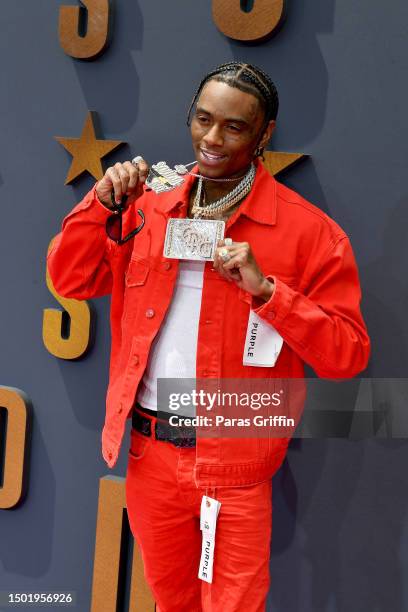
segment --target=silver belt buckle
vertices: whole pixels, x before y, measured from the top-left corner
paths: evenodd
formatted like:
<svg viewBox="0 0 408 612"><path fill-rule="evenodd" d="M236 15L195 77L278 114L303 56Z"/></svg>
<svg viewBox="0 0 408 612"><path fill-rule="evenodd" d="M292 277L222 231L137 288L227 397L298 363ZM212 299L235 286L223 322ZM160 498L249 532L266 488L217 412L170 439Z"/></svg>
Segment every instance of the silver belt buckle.
<svg viewBox="0 0 408 612"><path fill-rule="evenodd" d="M165 257L170 258L189 260L209 261L213 260L217 243L224 238L225 226L225 222L220 220L188 219L177 219L173 218L168 220L163 253Z"/></svg>

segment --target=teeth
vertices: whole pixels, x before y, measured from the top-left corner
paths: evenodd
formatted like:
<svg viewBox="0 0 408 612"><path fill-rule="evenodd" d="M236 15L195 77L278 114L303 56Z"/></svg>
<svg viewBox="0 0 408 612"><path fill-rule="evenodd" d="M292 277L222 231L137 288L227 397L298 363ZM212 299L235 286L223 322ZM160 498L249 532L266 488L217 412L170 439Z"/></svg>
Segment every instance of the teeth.
<svg viewBox="0 0 408 612"><path fill-rule="evenodd" d="M211 154L207 152L203 151L203 154L207 157L214 160L221 159L225 156L219 155L217 155Z"/></svg>

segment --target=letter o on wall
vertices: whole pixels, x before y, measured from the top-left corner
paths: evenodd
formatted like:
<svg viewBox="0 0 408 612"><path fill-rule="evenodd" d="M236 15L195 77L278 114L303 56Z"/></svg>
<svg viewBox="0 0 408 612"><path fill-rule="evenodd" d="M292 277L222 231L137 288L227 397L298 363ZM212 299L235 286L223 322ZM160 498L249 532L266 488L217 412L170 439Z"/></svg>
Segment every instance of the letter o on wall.
<svg viewBox="0 0 408 612"><path fill-rule="evenodd" d="M251 41L255 42L264 40L271 35L281 22L284 12L284 0L254 0L254 4L252 10L246 12L241 8L242 0L212 0L212 9L213 19L218 29L225 35L233 39L243 41Z"/></svg>
<svg viewBox="0 0 408 612"><path fill-rule="evenodd" d="M2 466L3 484L0 488L0 509L10 509L16 507L23 499L27 489L28 458L31 436L31 419L32 409L30 400L24 392L16 388L0 386L0 420L4 421L5 411L7 415L6 426L0 428L4 435L0 435L0 448L4 461Z"/></svg>

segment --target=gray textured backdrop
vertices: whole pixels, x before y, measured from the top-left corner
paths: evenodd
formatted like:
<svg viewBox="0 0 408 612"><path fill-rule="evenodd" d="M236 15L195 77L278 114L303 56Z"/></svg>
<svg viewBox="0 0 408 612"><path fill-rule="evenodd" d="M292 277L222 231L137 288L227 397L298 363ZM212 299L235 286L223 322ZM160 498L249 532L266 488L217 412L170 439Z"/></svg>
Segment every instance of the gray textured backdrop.
<svg viewBox="0 0 408 612"><path fill-rule="evenodd" d="M405 322L408 298L406 276L408 191L403 179L407 172L407 36L408 6L405 0L359 0L288 0L287 21L277 35L264 44L244 45L223 37L212 22L210 1L117 0L112 45L99 60L81 63L64 54L58 40L58 10L63 1L21 0L2 4L0 48L2 91L0 98L0 194L2 210L0 250L0 327L1 331L0 384L22 388L33 401L34 415L29 494L24 504L15 511L0 511L0 590L76 590L81 612L89 609L99 477L108 473L99 452L108 364L108 299L96 300L97 324L95 347L84 360L66 363L51 356L42 344L42 319L44 307L59 307L45 287L45 254L49 240L59 229L62 218L94 183L87 175L68 188L63 185L71 158L53 136L79 136L88 109L98 111L104 137L131 143L108 157L109 163L141 153L149 160L189 161L193 158L184 115L198 80L207 69L230 59L245 59L258 64L269 72L279 87L281 108L274 149L310 153L311 159L284 175L281 179L334 217L350 235L360 268L364 299L363 308L374 346L367 376L406 377L408 327ZM284 469L274 478L274 534L271 566L273 579L268 610L278 612L402 612L408 609L407 581L408 551L407 440L294 440ZM127 443L113 474L124 475Z"/></svg>

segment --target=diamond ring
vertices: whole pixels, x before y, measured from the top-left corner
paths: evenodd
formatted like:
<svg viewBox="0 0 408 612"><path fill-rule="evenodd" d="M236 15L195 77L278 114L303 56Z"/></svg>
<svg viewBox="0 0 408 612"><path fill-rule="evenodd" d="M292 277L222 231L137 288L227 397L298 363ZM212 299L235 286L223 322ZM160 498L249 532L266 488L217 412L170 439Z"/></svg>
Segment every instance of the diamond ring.
<svg viewBox="0 0 408 612"><path fill-rule="evenodd" d="M133 158L131 163L136 166L137 166L139 162L143 161L143 160L142 156L139 155Z"/></svg>
<svg viewBox="0 0 408 612"><path fill-rule="evenodd" d="M229 261L231 258L231 257L227 249L226 248L222 248L219 253L219 254L221 258L224 263Z"/></svg>

